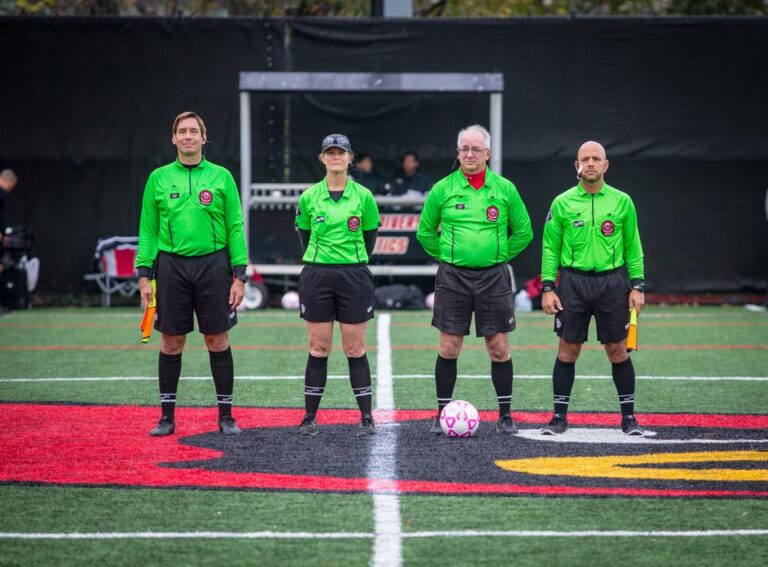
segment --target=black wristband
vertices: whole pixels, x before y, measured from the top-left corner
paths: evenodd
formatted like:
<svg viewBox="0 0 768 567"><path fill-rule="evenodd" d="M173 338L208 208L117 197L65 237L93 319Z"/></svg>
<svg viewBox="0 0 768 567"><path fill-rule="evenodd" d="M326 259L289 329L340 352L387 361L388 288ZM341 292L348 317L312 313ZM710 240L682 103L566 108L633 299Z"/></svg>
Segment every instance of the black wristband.
<svg viewBox="0 0 768 567"><path fill-rule="evenodd" d="M151 276L152 272L151 268L145 266L141 266L136 268L136 274L138 279L144 278L151 279Z"/></svg>
<svg viewBox="0 0 768 567"><path fill-rule="evenodd" d="M542 284L542 292L551 292L555 290L555 287L554 282L548 281L543 281Z"/></svg>
<svg viewBox="0 0 768 567"><path fill-rule="evenodd" d="M631 283L632 289L636 291L638 291L642 293L645 293L646 289L646 285L644 280L640 279L633 279Z"/></svg>
<svg viewBox="0 0 768 567"><path fill-rule="evenodd" d="M247 282L246 265L237 265L233 267L233 277L243 282Z"/></svg>

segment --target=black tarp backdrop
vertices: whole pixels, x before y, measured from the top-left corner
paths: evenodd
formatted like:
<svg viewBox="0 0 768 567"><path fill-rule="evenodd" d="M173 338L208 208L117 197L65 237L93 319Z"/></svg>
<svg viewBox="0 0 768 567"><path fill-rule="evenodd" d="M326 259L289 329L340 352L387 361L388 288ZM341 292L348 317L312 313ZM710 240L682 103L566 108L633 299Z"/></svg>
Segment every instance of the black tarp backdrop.
<svg viewBox="0 0 768 567"><path fill-rule="evenodd" d="M768 268L768 229L764 209L768 173L768 22L767 18L623 19L580 18L475 21L417 20L314 20L0 19L0 63L5 75L0 93L0 167L14 167L21 177L12 199L14 221L27 224L37 235L37 252L43 263L45 291L84 290L81 279L98 236L137 232L141 192L149 170L173 158L169 129L173 115L191 107L205 116L210 132L209 157L239 174L238 71L500 72L505 74L503 169L519 187L534 222L535 240L514 265L521 280L538 273L542 224L552 197L575 183L572 163L580 142L595 138L607 147L611 164L607 181L631 194L638 208L650 286L657 292L764 290ZM420 151L424 168L436 179L448 173L453 163L456 131L472 122L488 123L487 96L443 95L345 95L253 96L253 181L283 180L286 167L293 182L317 180L321 173L316 159L322 135L339 129L350 136L356 149L372 153L384 175L396 166L395 156L408 147Z"/></svg>

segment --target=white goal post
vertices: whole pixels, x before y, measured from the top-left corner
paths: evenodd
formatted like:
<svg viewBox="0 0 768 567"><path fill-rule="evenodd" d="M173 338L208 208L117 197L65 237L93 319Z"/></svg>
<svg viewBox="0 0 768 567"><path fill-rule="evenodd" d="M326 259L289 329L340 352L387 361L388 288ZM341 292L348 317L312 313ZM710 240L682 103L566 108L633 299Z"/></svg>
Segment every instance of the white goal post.
<svg viewBox="0 0 768 567"><path fill-rule="evenodd" d="M252 183L252 168L251 95L261 93L301 94L310 92L374 94L399 93L472 93L490 96L489 128L494 144L490 165L493 170L500 174L502 169L502 97L504 89L503 73L357 73L335 72L241 72L239 77L241 166L240 187L246 240L250 253L250 209L266 207L291 207L296 203L301 192L312 184L293 183L273 184ZM369 266L374 275L434 275L437 266L424 264L405 266ZM260 273L274 275L298 275L301 265L254 265ZM417 205L423 203L424 198L381 196L375 196L379 205Z"/></svg>

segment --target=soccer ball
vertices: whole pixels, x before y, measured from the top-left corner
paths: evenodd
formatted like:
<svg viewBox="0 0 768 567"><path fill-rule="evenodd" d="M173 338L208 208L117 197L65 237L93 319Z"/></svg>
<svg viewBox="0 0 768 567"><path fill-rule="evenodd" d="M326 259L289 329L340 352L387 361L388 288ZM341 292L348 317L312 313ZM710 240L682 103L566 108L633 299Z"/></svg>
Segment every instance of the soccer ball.
<svg viewBox="0 0 768 567"><path fill-rule="evenodd" d="M428 309L433 309L434 307L434 292L429 294L428 294L425 299L425 304Z"/></svg>
<svg viewBox="0 0 768 567"><path fill-rule="evenodd" d="M464 400L454 400L444 407L440 414L440 424L443 431L448 437L472 437L478 430L480 421L478 412L474 405Z"/></svg>
<svg viewBox="0 0 768 567"><path fill-rule="evenodd" d="M284 294L281 299L281 304L284 309L291 310L295 310L299 308L300 303L299 294L294 291L289 291Z"/></svg>

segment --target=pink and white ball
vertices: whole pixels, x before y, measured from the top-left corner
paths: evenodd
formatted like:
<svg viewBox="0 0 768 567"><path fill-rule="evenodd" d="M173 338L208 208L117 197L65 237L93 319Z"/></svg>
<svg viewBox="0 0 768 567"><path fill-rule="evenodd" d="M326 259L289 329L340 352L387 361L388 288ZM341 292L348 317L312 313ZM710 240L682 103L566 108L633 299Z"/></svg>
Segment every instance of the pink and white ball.
<svg viewBox="0 0 768 567"><path fill-rule="evenodd" d="M299 308L300 304L299 294L295 291L289 291L284 294L281 299L281 305L284 309L291 310L296 310Z"/></svg>
<svg viewBox="0 0 768 567"><path fill-rule="evenodd" d="M448 437L456 437L465 438L474 436L479 428L480 421L478 412L474 405L469 402L462 400L454 400L445 406L440 414L440 424L443 431Z"/></svg>
<svg viewBox="0 0 768 567"><path fill-rule="evenodd" d="M425 304L426 308L431 310L434 309L434 292L432 292L427 295L425 299Z"/></svg>

